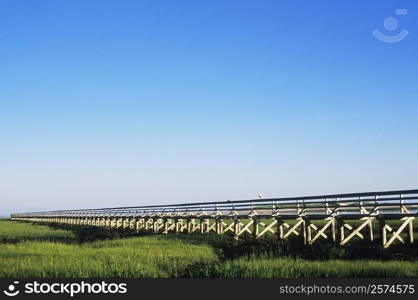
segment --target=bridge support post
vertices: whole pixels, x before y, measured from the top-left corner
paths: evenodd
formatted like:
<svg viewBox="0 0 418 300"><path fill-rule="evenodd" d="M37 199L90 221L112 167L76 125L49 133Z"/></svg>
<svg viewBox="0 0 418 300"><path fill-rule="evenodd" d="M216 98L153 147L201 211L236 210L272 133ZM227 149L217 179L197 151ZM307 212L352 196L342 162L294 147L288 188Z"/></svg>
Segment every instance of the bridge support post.
<svg viewBox="0 0 418 300"><path fill-rule="evenodd" d="M175 218L176 226L176 233L178 233L182 232L183 228L183 220L179 218L177 218L176 220Z"/></svg>
<svg viewBox="0 0 418 300"><path fill-rule="evenodd" d="M301 219L302 221L301 225L302 231L302 235L304 244L306 245L308 242L308 234L307 221L306 219L302 217ZM308 225L310 224L308 219Z"/></svg>
<svg viewBox="0 0 418 300"><path fill-rule="evenodd" d="M218 217L215 218L216 226L216 232L218 235L223 234L223 223L222 225L223 220Z"/></svg>
<svg viewBox="0 0 418 300"><path fill-rule="evenodd" d="M253 216L252 218L253 226L253 233L252 231L253 237L257 239L258 238L259 230L258 218L257 216Z"/></svg>
<svg viewBox="0 0 418 300"><path fill-rule="evenodd" d="M167 234L166 230L167 226L167 220L164 216L162 219L162 234Z"/></svg>
<svg viewBox="0 0 418 300"><path fill-rule="evenodd" d="M153 233L158 233L158 224L159 220L158 217L152 218L153 221L152 222L151 229Z"/></svg>
<svg viewBox="0 0 418 300"><path fill-rule="evenodd" d="M303 233L304 243L305 245L310 244L311 244L312 236L312 229L311 224L312 226L310 219L306 218L304 218L303 227Z"/></svg>
<svg viewBox="0 0 418 300"><path fill-rule="evenodd" d="M369 240L372 241L374 240L373 227L373 221L367 223L369 224L366 227L366 232L369 237Z"/></svg>
<svg viewBox="0 0 418 300"><path fill-rule="evenodd" d="M414 235L413 230L414 228L413 221L416 219L414 218L413 217L409 223L408 228L409 240L410 244L413 244L414 242Z"/></svg>
<svg viewBox="0 0 418 300"><path fill-rule="evenodd" d="M200 225L200 232L201 234L205 233L205 221L204 219L200 217L199 219Z"/></svg>
<svg viewBox="0 0 418 300"><path fill-rule="evenodd" d="M378 220L379 228L379 234L381 245L384 246L387 242L386 226L386 220L383 218L381 216Z"/></svg>
<svg viewBox="0 0 418 300"><path fill-rule="evenodd" d="M195 221L194 221L193 217L189 216L191 217L187 217L186 222L187 220L186 225L186 232L189 234L193 232L194 228Z"/></svg>
<svg viewBox="0 0 418 300"><path fill-rule="evenodd" d="M234 239L237 240L238 240L238 233L239 233L241 229L241 228L240 224L241 225L240 221L238 217L234 217L233 221L234 225Z"/></svg>
<svg viewBox="0 0 418 300"><path fill-rule="evenodd" d="M282 240L283 238L284 233L283 230L283 220L281 218L277 217L276 218L276 232L278 240Z"/></svg>

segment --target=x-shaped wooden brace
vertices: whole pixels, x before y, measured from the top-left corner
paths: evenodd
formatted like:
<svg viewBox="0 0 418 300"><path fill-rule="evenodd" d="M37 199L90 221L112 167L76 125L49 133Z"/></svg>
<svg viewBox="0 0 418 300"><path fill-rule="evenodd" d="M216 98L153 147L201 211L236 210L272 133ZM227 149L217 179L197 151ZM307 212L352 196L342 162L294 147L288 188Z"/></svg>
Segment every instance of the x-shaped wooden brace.
<svg viewBox="0 0 418 300"><path fill-rule="evenodd" d="M129 219L124 219L122 223L122 227L125 228L129 227Z"/></svg>
<svg viewBox="0 0 418 300"><path fill-rule="evenodd" d="M149 218L149 219L145 221L145 228L143 229L148 230L149 230L153 229L153 225L154 221L152 218Z"/></svg>
<svg viewBox="0 0 418 300"><path fill-rule="evenodd" d="M253 225L254 221L252 218L245 226L243 226L241 230L237 233L236 232L235 238L237 238L245 232L247 232L251 234L252 233L250 229L251 226Z"/></svg>
<svg viewBox="0 0 418 300"><path fill-rule="evenodd" d="M123 224L123 223L122 219L118 219L116 222L116 227L118 228L122 226Z"/></svg>
<svg viewBox="0 0 418 300"><path fill-rule="evenodd" d="M175 231L176 227L176 222L174 221L173 223L173 219L167 219L165 223L165 227L163 233L166 234L171 230Z"/></svg>
<svg viewBox="0 0 418 300"><path fill-rule="evenodd" d="M315 241L321 237L328 239L328 237L325 233L325 229L326 230L331 227L332 233L332 238L335 239L335 219L331 217L329 218L324 219L329 221L319 230L318 231L318 227L314 224L310 224L307 226L308 236L307 238L308 244L312 245ZM312 236L312 229L316 230L316 234L313 238Z"/></svg>
<svg viewBox="0 0 418 300"><path fill-rule="evenodd" d="M130 229L134 229L135 227L135 219L131 219L129 222L129 227Z"/></svg>
<svg viewBox="0 0 418 300"><path fill-rule="evenodd" d="M160 229L164 227L164 223L163 219L159 218L161 219L156 219L158 220L154 221L153 228L154 232L159 232Z"/></svg>
<svg viewBox="0 0 418 300"><path fill-rule="evenodd" d="M305 221L301 218L299 218L295 225L291 226L289 224L285 223L283 223L280 227L282 239L286 239L287 238L292 234L299 236L299 232L297 230L298 227L303 225ZM284 234L283 233L283 227L285 227L289 230Z"/></svg>
<svg viewBox="0 0 418 300"><path fill-rule="evenodd" d="M229 231L234 232L234 227L235 223L236 222L232 221L231 224L227 225L229 224L223 222L223 226L225 226L223 232L227 232Z"/></svg>
<svg viewBox="0 0 418 300"><path fill-rule="evenodd" d="M176 226L177 232L183 232L185 228L186 230L187 228L187 224L184 224L184 219L177 219L176 222Z"/></svg>
<svg viewBox="0 0 418 300"><path fill-rule="evenodd" d="M208 233L211 232L212 229L215 233L216 231L216 224L217 226L216 222L214 222L211 224L210 225L210 220L207 224L206 232Z"/></svg>
<svg viewBox="0 0 418 300"><path fill-rule="evenodd" d="M405 243L404 239L398 234L399 235L394 235L397 232L394 232L394 230L390 225L386 224L385 223L384 230L386 230L386 232L392 233L396 238L397 239L403 244Z"/></svg>
<svg viewBox="0 0 418 300"><path fill-rule="evenodd" d="M189 228L188 226L188 231L191 232L191 233L196 231L200 229L200 224L196 223L196 219L191 219L189 223L188 224Z"/></svg>
<svg viewBox="0 0 418 300"><path fill-rule="evenodd" d="M144 228L145 224L145 220L143 218L139 219L136 223L136 230L138 230L138 231Z"/></svg>
<svg viewBox="0 0 418 300"><path fill-rule="evenodd" d="M413 223L414 217L405 217L400 220L404 221L400 227L393 233L392 233L392 237L387 241L385 232L383 234L383 244L384 248L388 248L397 238L401 243L405 243L404 239L400 236L400 235L404 229L408 226L409 226L409 237L410 243L413 243ZM390 226L386 224L382 231L387 231L391 232L394 230L390 227Z"/></svg>
<svg viewBox="0 0 418 300"><path fill-rule="evenodd" d="M348 224L343 224L340 228L341 236L341 240L340 245L342 245L346 244L349 240L355 236L362 238L360 239L364 239L364 235L361 232L362 229L366 228L366 226L369 226L370 230L374 217L367 217L365 218L360 219L365 221L360 225L360 226L353 230L352 226ZM344 229L346 228L353 231L346 237L344 235ZM371 236L370 235L371 241L373 238L371 229L370 232Z"/></svg>
<svg viewBox="0 0 418 300"><path fill-rule="evenodd" d="M269 225L264 224L266 223L261 222L257 223L261 226L265 228L260 232L257 234L257 238L259 238L268 232L275 234L274 227L278 222L277 220L273 220Z"/></svg>

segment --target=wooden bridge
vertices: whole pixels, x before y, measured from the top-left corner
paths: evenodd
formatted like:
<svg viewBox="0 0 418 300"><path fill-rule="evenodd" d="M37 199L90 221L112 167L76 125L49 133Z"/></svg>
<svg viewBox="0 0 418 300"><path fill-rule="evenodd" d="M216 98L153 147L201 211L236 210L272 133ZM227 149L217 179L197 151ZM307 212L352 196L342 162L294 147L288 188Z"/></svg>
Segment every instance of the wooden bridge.
<svg viewBox="0 0 418 300"><path fill-rule="evenodd" d="M286 239L293 235L304 239L305 244L312 244L321 238L343 245L356 238L372 241L378 240L385 249L396 242L406 245L414 243L414 221L418 214L418 190L394 191L341 194L301 197L261 199L163 205L72 210L66 210L12 214L11 219L86 226L99 226L111 228L118 228L166 234L171 233L215 233L220 234L231 233L236 240L246 234L258 238L268 235L273 235L280 239Z"/></svg>

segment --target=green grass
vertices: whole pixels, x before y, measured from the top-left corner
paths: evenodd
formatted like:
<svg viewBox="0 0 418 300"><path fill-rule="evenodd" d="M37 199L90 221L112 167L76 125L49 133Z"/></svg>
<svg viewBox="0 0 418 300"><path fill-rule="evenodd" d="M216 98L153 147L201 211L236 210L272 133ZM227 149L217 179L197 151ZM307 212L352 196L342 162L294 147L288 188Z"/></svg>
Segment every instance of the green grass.
<svg viewBox="0 0 418 300"><path fill-rule="evenodd" d="M324 241L314 247L305 246L296 240L289 240L278 243L271 240L254 241L251 237L247 240L235 241L228 236L192 234L131 236L122 239L102 240L96 239L121 237L93 227L64 227L72 230L56 229L43 225L4 220L0 220L0 278L77 278L106 277L121 278L125 277L136 278L208 277L235 278L275 278L314 277L344 278L349 277L418 277L417 243L410 247L390 248L388 253L380 253L381 249L375 245L361 243L350 248L343 248ZM398 255L404 250L403 256Z"/></svg>
<svg viewBox="0 0 418 300"><path fill-rule="evenodd" d="M109 241L100 241L78 245L47 242L25 242L17 244L0 244L0 277L76 277L80 278L95 277L124 277L147 278L159 278L188 276L187 269L191 266L197 264L202 265L215 263L218 259L213 248L206 244L199 245L188 243L184 241L172 239L167 239L163 236L145 236Z"/></svg>
<svg viewBox="0 0 418 300"><path fill-rule="evenodd" d="M418 277L418 263L407 261L389 261L385 262L373 260L353 260L355 261L339 260L313 261L300 259L282 258L271 259L255 258L251 259L245 258L240 258L234 260L226 261L211 267L204 266L195 276L201 275L201 276L221 278L319 278L342 278L365 277Z"/></svg>
<svg viewBox="0 0 418 300"><path fill-rule="evenodd" d="M0 241L7 242L31 241L42 240L48 240L52 241L63 240L70 240L75 238L75 235L71 231L59 229L54 229L48 226L44 225L33 224L25 222L19 222L13 221L6 219L0 219Z"/></svg>
<svg viewBox="0 0 418 300"><path fill-rule="evenodd" d="M77 278L102 277L159 278L182 277L263 278L324 277L334 278L355 277L418 277L418 263L411 261L343 260L334 260L314 261L287 257L283 258L243 257L231 260L221 260L210 245L205 243L197 244L195 239L188 243L187 239L164 236L142 236L110 241L100 241L78 245L49 242L24 242L16 244L0 244L0 278L34 277Z"/></svg>

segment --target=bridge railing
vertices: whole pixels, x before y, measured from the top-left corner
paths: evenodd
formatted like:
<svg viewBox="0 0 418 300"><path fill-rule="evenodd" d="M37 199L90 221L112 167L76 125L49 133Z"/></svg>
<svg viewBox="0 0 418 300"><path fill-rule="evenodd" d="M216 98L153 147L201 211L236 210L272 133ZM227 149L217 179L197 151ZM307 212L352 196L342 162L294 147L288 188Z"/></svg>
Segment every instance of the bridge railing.
<svg viewBox="0 0 418 300"><path fill-rule="evenodd" d="M159 215L164 216L175 216L190 215L202 217L215 215L237 217L245 215L276 216L287 216L291 217L304 216L320 217L333 216L344 216L348 217L362 215L368 216L375 215L381 215L399 217L400 215L407 216L418 216L418 190L399 190L393 191L341 194L337 194L314 196L279 198L256 199L195 203L141 206L89 209L63 210L12 214L12 218L34 218L57 217L138 217Z"/></svg>

